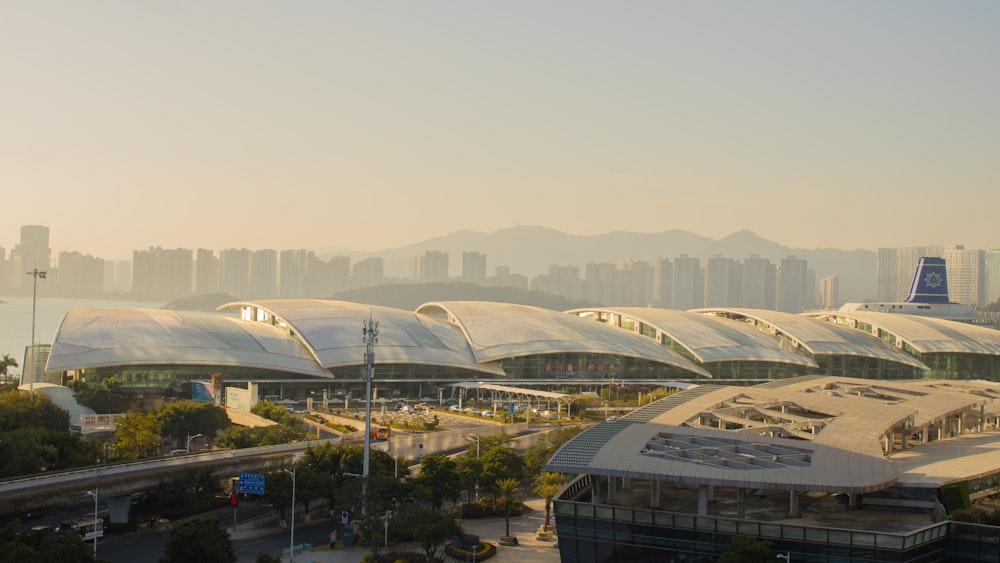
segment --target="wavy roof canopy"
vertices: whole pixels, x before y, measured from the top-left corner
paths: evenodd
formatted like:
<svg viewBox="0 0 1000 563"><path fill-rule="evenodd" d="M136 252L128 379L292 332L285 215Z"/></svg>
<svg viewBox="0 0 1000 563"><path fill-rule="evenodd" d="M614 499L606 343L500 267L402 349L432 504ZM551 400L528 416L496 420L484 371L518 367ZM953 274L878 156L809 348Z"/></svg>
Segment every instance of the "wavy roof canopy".
<svg viewBox="0 0 1000 563"><path fill-rule="evenodd" d="M376 356L378 364L408 364L446 366L500 375L505 375L498 365L478 361L459 328L443 320L399 309L338 301L291 299L264 300L235 302L220 306L218 310L253 308L266 311L275 318L277 324L285 324L310 351L324 368L332 368L363 365L366 348L362 334L363 322L371 316L379 325L379 338L376 347Z"/></svg>
<svg viewBox="0 0 1000 563"><path fill-rule="evenodd" d="M317 365L307 349L280 329L213 313L151 309L107 308L73 308L66 313L59 326L46 366L47 371L150 364L224 366L280 370L321 377L330 377L330 373Z"/></svg>
<svg viewBox="0 0 1000 563"><path fill-rule="evenodd" d="M960 353L1000 355L1000 330L954 321L931 317L890 313L855 311L824 311L807 314L811 317L839 322L843 324L844 320L863 322L890 333L913 346L919 353Z"/></svg>
<svg viewBox="0 0 1000 563"><path fill-rule="evenodd" d="M577 315L594 312L608 313L630 318L655 328L686 349L702 363L729 361L764 361L818 368L814 360L792 348L787 343L767 335L745 324L717 317L676 310L636 307L617 307L612 308L577 309L567 312Z"/></svg>
<svg viewBox="0 0 1000 563"><path fill-rule="evenodd" d="M554 311L529 306L491 302L448 301L427 303L417 308L418 313L445 317L460 327L480 363L529 355L559 353L585 353L617 355L667 364L704 377L712 377L709 373L695 363L651 340L621 331L609 331L592 321Z"/></svg>
<svg viewBox="0 0 1000 563"><path fill-rule="evenodd" d="M693 310L694 313L720 316L735 320L751 320L758 324L763 323L769 326L774 334L781 334L814 356L825 355L846 355L872 358L906 365L925 370L931 369L912 356L901 351L878 338L866 333L808 316L770 310L735 308L706 308Z"/></svg>

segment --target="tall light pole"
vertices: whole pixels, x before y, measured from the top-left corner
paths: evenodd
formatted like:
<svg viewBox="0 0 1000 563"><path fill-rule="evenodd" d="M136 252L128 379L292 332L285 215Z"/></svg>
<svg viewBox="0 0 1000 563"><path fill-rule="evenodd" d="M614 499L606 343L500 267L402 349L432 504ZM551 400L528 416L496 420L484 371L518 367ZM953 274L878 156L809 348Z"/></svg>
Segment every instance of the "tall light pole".
<svg viewBox="0 0 1000 563"><path fill-rule="evenodd" d="M97 550L98 528L98 502L99 490L96 484L94 491L87 491L87 495L93 496L94 500L94 519L93 542L93 554L96 561L97 559Z"/></svg>
<svg viewBox="0 0 1000 563"><path fill-rule="evenodd" d="M190 453L190 447L191 441L198 438L203 437L203 434L199 434L201 433L191 436L190 435L187 437L186 446L186 452Z"/></svg>
<svg viewBox="0 0 1000 563"><path fill-rule="evenodd" d="M370 470L371 426L371 411L374 356L374 345L378 340L378 322L373 320L371 311L368 319L363 322L363 339L366 345L365 362L366 396L365 432L363 466L362 515L367 515L368 495L368 481Z"/></svg>
<svg viewBox="0 0 1000 563"><path fill-rule="evenodd" d="M480 437L477 435L465 435L465 438L469 441L475 443L477 456L476 455L477 461L480 457ZM478 477L475 486L475 499L477 503L479 499L478 494L479 488Z"/></svg>
<svg viewBox="0 0 1000 563"><path fill-rule="evenodd" d="M292 476L293 487L292 490L291 521L291 526L289 556L290 561L294 560L294 544L295 516L296 481L296 469L294 465L291 471L285 469L284 471Z"/></svg>
<svg viewBox="0 0 1000 563"><path fill-rule="evenodd" d="M31 369L29 373L29 395L32 402L34 397L33 391L34 373L36 370L35 362L36 358L35 341L36 308L37 298L37 279L46 279L47 272L38 270L36 267L32 272L27 272L27 275L32 275L34 279L33 282L32 322L31 342L29 348L31 356ZM95 544L95 554L96 552L96 542Z"/></svg>

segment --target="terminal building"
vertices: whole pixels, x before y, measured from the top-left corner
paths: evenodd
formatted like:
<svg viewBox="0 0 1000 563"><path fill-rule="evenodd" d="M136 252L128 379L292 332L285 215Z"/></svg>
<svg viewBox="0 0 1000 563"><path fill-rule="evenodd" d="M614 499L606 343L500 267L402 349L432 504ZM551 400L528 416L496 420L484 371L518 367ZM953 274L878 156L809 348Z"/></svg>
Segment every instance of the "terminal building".
<svg viewBox="0 0 1000 563"><path fill-rule="evenodd" d="M1000 528L948 521L948 515L968 507L968 501L995 496L1000 486L1000 441L997 434L1000 388L996 383L934 380L881 381L825 376L805 376L753 386L700 385L663 399L623 417L588 428L557 451L545 469L574 476L553 501L562 561L587 562L692 561L713 560L726 550L734 536L742 534L771 541L773 550L787 561L997 561L1000 556Z"/></svg>
<svg viewBox="0 0 1000 563"><path fill-rule="evenodd" d="M45 365L45 381L58 384L77 379L97 384L112 376L126 392L139 395L148 406L164 395L183 396L191 381L205 381L221 374L228 386L256 384L262 396L301 400L320 390L357 400L364 397L364 343L360 329L369 315L381 325L374 374L375 398L440 398L458 382L475 381L571 393L597 390L613 381L621 385L661 386L669 382L746 385L806 375L831 375L876 380L935 378L1000 380L1000 331L938 319L862 312L827 311L805 315L755 309L701 309L687 312L650 308L598 308L560 312L526 306L491 302L438 302L425 304L412 311L337 301L273 299L230 303L213 312L84 308L70 309L60 324Z"/></svg>

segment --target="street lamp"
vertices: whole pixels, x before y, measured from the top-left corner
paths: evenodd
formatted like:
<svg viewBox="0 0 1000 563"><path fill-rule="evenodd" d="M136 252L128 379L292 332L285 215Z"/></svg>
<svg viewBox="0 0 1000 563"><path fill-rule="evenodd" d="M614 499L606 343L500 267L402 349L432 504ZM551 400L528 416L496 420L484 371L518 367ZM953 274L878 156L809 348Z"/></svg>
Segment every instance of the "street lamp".
<svg viewBox="0 0 1000 563"><path fill-rule="evenodd" d="M192 435L194 436L189 435L186 442L186 452L190 453L190 447L191 441L198 438L203 437L203 434L198 433L200 434Z"/></svg>
<svg viewBox="0 0 1000 563"><path fill-rule="evenodd" d="M469 441L475 443L477 455L478 460L480 456L480 439L478 435L465 435L465 438Z"/></svg>
<svg viewBox="0 0 1000 563"><path fill-rule="evenodd" d="M785 560L786 562L790 562L791 560L790 556L790 552L785 552L787 553L780 553L776 554L776 558Z"/></svg>
<svg viewBox="0 0 1000 563"><path fill-rule="evenodd" d="M29 397L33 401L33 392L34 374L37 370L35 364L36 357L35 342L36 309L37 295L37 279L46 279L47 272L38 270L36 267L32 272L27 272L27 275L32 275L34 279L33 282L32 322L32 327L31 342L29 348L31 356L31 369L29 373ZM95 554L96 552L96 541L95 543Z"/></svg>
<svg viewBox="0 0 1000 563"><path fill-rule="evenodd" d="M389 520L393 514L392 510L386 509L385 513L384 522L384 549L388 549L388 532Z"/></svg>
<svg viewBox="0 0 1000 563"><path fill-rule="evenodd" d="M294 465L291 471L284 469L284 472L291 475L293 483L292 494L291 517L291 529L290 538L289 559L290 561L294 560L294 536L295 522L296 474L296 469Z"/></svg>
<svg viewBox="0 0 1000 563"><path fill-rule="evenodd" d="M94 559L97 560L97 550L98 528L98 501L99 491L96 485L94 491L86 491L87 495L93 496L94 500L94 518L93 541L93 551Z"/></svg>

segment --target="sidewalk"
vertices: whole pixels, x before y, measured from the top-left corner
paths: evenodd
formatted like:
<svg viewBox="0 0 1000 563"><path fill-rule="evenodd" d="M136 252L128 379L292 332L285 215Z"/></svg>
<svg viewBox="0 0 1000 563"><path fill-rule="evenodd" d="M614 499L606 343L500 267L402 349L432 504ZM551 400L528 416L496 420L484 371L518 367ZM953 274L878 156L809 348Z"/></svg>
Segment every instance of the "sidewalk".
<svg viewBox="0 0 1000 563"><path fill-rule="evenodd" d="M497 554L488 561L499 563L556 563L560 562L559 551L554 542L543 542L535 539L535 533L544 522L545 513L543 499L534 498L525 501L526 505L532 509L531 515L510 518L510 533L518 537L519 542L518 546L497 546ZM351 549L340 548L333 550L322 549L305 551L296 555L295 559L296 563L359 563L369 551L366 547L356 547ZM479 535L481 540L497 545L497 539L505 533L505 520L503 517L477 520L465 520L462 524L467 533ZM247 539L274 532L277 527L253 529L249 523L243 523L234 534L231 527L227 528L233 539Z"/></svg>

